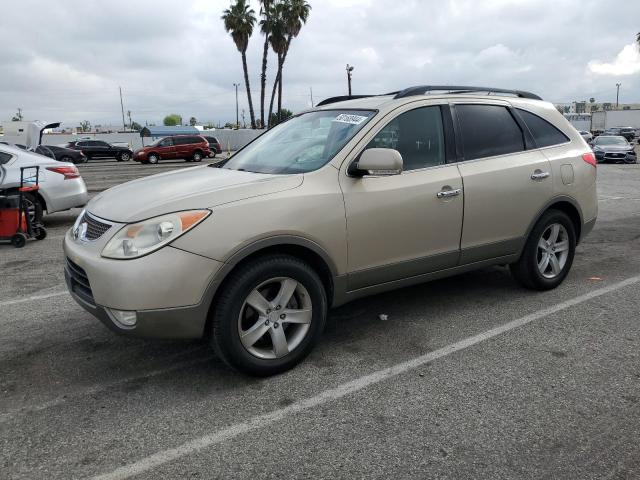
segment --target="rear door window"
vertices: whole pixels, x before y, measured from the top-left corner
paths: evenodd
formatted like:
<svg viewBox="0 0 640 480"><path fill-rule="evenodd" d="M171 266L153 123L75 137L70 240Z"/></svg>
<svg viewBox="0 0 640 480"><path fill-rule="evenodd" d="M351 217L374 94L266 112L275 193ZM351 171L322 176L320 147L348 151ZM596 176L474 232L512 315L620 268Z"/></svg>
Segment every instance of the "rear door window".
<svg viewBox="0 0 640 480"><path fill-rule="evenodd" d="M460 104L455 106L456 111L461 130L463 148L465 160L469 160L520 152L525 150L524 137L522 131L508 109L503 106L478 104Z"/></svg>
<svg viewBox="0 0 640 480"><path fill-rule="evenodd" d="M563 133L550 123L538 116L525 110L517 109L518 113L523 119L530 131L538 148L561 144L568 142L569 140Z"/></svg>

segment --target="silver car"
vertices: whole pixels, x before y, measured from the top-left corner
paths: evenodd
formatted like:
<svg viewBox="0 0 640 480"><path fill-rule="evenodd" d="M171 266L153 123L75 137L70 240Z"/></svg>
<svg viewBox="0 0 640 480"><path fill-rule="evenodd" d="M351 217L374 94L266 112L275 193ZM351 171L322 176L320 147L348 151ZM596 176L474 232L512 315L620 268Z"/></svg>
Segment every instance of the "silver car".
<svg viewBox="0 0 640 480"><path fill-rule="evenodd" d="M77 302L117 333L149 337L191 338L206 337L220 357L232 367L253 375L271 375L292 367L309 353L324 328L328 310L353 299L493 265L509 264L516 280L529 289L546 290L559 286L571 268L577 244L592 230L597 215L596 160L586 142L551 104L528 92L472 87L439 87L421 86L382 96L331 98L268 131L221 164L166 173L120 185L95 197L64 238L68 288Z"/></svg>
<svg viewBox="0 0 640 480"><path fill-rule="evenodd" d="M78 207L82 207L88 202L88 194L86 186L77 168L73 163L56 161L45 156L0 143L0 189L10 192L17 189L20 184L20 167L40 166L39 174L40 188L36 196L26 193L25 198L30 205L30 209L36 209L52 213ZM31 176L32 171L26 173Z"/></svg>

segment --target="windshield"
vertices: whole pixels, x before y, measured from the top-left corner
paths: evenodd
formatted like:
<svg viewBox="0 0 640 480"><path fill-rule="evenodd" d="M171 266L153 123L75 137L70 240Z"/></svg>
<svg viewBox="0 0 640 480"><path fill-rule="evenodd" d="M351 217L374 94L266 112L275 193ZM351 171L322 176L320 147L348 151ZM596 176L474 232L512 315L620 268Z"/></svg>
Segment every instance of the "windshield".
<svg viewBox="0 0 640 480"><path fill-rule="evenodd" d="M159 145L165 138L167 138L168 137L163 137L152 143L148 145L145 146L148 147L155 147Z"/></svg>
<svg viewBox="0 0 640 480"><path fill-rule="evenodd" d="M368 110L326 110L311 112L297 116L288 121L269 130L245 148L232 157L222 168L272 174L290 174L310 172L323 166L333 158L344 146L367 122L376 112Z"/></svg>
<svg viewBox="0 0 640 480"><path fill-rule="evenodd" d="M621 146L628 145L628 143L625 138L616 136L609 136L607 137L601 137L596 140L596 144L601 145L617 145Z"/></svg>

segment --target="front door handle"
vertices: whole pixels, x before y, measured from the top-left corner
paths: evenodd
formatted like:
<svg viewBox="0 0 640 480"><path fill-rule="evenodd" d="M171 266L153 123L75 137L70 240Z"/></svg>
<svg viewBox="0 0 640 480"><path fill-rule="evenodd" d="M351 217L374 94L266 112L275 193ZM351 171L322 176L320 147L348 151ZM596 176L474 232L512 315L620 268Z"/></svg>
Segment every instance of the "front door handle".
<svg viewBox="0 0 640 480"><path fill-rule="evenodd" d="M531 179L534 180L541 180L549 177L550 175L550 173L548 172L544 172L540 170L536 170L531 176Z"/></svg>
<svg viewBox="0 0 640 480"><path fill-rule="evenodd" d="M457 196L463 191L459 188L457 189L443 190L437 193L437 198L445 198Z"/></svg>

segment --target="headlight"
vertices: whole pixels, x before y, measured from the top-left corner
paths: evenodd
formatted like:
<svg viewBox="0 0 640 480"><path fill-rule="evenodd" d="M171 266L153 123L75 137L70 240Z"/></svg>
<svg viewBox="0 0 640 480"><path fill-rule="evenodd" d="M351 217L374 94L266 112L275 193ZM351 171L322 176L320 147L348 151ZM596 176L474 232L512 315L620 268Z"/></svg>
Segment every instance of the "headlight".
<svg viewBox="0 0 640 480"><path fill-rule="evenodd" d="M171 213L137 223L127 225L117 232L104 248L102 252L103 257L118 259L130 259L139 257L157 250L173 241L194 227L212 213L208 210L194 210Z"/></svg>

